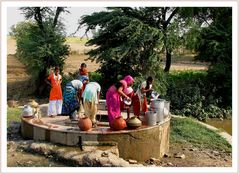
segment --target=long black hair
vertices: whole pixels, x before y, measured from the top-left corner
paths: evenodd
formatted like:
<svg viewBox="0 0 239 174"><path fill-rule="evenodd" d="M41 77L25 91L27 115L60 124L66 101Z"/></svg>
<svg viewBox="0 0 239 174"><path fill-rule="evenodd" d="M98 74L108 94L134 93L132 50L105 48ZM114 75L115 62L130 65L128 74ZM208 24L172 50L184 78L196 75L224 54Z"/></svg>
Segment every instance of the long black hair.
<svg viewBox="0 0 239 174"><path fill-rule="evenodd" d="M153 79L151 76L149 76L146 81L146 87L145 88L146 90L149 89L150 83L151 81L152 83Z"/></svg>

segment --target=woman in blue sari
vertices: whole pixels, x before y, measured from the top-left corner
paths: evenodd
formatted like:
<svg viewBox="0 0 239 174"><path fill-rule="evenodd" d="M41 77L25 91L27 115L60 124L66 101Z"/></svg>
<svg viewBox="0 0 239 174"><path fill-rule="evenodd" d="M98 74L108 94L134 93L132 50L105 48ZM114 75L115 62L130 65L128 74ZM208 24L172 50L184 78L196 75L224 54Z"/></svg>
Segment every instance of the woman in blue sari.
<svg viewBox="0 0 239 174"><path fill-rule="evenodd" d="M63 100L62 111L62 115L69 115L71 120L76 120L77 118L77 113L80 107L80 103L79 103L82 92L82 88L83 84L80 80L72 80L71 82L67 83L63 93Z"/></svg>

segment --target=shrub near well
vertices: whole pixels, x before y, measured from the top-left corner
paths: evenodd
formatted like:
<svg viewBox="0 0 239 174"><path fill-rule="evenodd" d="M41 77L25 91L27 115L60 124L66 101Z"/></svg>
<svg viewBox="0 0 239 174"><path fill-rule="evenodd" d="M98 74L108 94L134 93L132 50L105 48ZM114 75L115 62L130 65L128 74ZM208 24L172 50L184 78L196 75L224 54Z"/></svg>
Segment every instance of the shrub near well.
<svg viewBox="0 0 239 174"><path fill-rule="evenodd" d="M200 120L204 120L210 117L210 118L214 117L221 118L229 117L231 114L231 107L229 103L227 109L221 107L219 104L222 100L222 97L216 97L215 92L218 89L214 86L210 82L207 77L207 71L185 71L183 72L175 72L168 74L168 84L167 93L164 97L171 102L171 113L178 115L191 116L195 117Z"/></svg>

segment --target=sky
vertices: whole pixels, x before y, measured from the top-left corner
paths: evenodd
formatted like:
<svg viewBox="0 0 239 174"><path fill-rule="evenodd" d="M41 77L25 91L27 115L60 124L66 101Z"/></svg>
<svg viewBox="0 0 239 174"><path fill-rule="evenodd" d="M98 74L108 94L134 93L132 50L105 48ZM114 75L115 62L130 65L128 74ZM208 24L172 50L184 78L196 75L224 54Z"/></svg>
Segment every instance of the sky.
<svg viewBox="0 0 239 174"><path fill-rule="evenodd" d="M61 16L65 25L67 35L69 35L75 32L78 26L78 21L81 17L82 15L91 14L94 12L105 11L106 11L106 9L102 7L69 7L68 10L71 13L65 13L61 14ZM8 7L7 10L7 32L9 33L11 30L11 26L16 24L25 20L24 15L23 15L21 10L19 10L19 7ZM85 32L85 27L81 29L76 34L76 36L83 36ZM91 36L90 32L89 34L89 38Z"/></svg>

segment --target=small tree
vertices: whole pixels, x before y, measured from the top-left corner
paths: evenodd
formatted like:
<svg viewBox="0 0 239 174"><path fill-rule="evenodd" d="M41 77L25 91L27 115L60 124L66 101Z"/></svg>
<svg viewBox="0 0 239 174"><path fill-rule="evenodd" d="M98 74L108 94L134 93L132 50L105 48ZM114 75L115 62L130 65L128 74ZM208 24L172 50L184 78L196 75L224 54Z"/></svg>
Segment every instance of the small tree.
<svg viewBox="0 0 239 174"><path fill-rule="evenodd" d="M12 32L14 37L16 38L17 46L17 51L16 55L26 66L32 77L33 81L36 86L36 93L41 96L43 95L43 91L46 91L46 86L44 80L46 77L48 69L53 66L59 66L62 70L64 63L64 61L69 53L69 46L65 44L65 36L62 30L64 27L59 18L60 13L65 12L64 8L60 7L55 9L47 7L29 7L27 8L21 8L21 9L25 15L26 19L30 19L34 18L34 20L27 21L19 24L14 27Z"/></svg>

